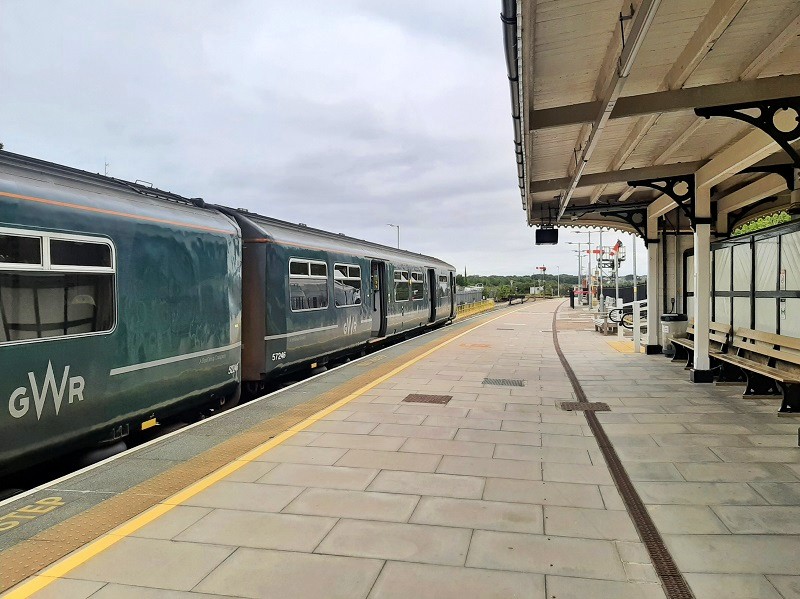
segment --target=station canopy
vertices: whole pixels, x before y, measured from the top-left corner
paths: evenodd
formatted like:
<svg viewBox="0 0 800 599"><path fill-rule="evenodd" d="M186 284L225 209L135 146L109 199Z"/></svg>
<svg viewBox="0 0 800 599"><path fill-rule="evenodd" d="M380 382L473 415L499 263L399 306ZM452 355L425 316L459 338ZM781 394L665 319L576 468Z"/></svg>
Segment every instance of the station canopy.
<svg viewBox="0 0 800 599"><path fill-rule="evenodd" d="M797 191L800 139L800 1L794 0L504 0L502 18L511 92L520 193L529 226L603 226L645 235L643 218L664 217L680 228L693 227L691 208L680 194L694 181L710 188L712 227L718 236L727 236L735 225L778 210L800 211L800 198Z"/></svg>

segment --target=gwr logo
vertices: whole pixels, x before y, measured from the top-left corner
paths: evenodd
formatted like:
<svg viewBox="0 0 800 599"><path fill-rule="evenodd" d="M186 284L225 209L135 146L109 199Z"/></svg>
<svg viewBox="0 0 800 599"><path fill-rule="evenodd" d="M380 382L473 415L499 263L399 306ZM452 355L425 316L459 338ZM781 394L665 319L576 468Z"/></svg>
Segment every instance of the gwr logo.
<svg viewBox="0 0 800 599"><path fill-rule="evenodd" d="M32 397L36 412L37 420L41 419L42 412L48 395L52 393L56 416L58 416L66 390L69 384L68 403L72 403L76 400L83 401L83 393L86 382L82 376L69 376L70 365L65 367L60 383L57 384L51 363L49 362L43 383L40 388L34 372L28 372L30 387L19 387L12 392L8 404L9 412L13 418L21 418L29 412Z"/></svg>

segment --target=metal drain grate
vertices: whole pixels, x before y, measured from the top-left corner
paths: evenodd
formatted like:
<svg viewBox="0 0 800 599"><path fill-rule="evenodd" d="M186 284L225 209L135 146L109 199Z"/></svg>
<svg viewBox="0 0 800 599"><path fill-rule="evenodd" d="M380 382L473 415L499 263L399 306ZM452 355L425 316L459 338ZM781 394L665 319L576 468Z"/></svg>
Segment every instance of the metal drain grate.
<svg viewBox="0 0 800 599"><path fill-rule="evenodd" d="M525 380L521 379L511 379L489 378L484 378L483 383L485 385L506 386L525 387Z"/></svg>
<svg viewBox="0 0 800 599"><path fill-rule="evenodd" d="M497 330L508 331L512 331L516 329L512 328L503 328L499 327L495 329Z"/></svg>
<svg viewBox="0 0 800 599"><path fill-rule="evenodd" d="M452 398L452 396L446 395L413 394L408 394L402 401L404 402L417 403L435 404L446 405Z"/></svg>
<svg viewBox="0 0 800 599"><path fill-rule="evenodd" d="M609 405L603 402L557 402L560 408L565 411L611 411Z"/></svg>

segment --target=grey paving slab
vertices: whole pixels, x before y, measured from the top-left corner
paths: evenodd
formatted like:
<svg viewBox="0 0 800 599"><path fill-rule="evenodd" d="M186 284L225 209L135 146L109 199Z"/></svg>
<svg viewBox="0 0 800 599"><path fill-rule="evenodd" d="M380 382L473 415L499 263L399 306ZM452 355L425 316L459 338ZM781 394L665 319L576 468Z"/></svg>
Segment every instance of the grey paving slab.
<svg viewBox="0 0 800 599"><path fill-rule="evenodd" d="M278 465L276 463L264 462L250 462L240 468L228 476L224 479L229 482L254 482L263 476Z"/></svg>
<svg viewBox="0 0 800 599"><path fill-rule="evenodd" d="M425 405L421 404L417 405L409 403L401 406L397 408L396 413L401 414L410 414L428 416L439 416L462 417L466 417L469 411L467 408L444 406Z"/></svg>
<svg viewBox="0 0 800 599"><path fill-rule="evenodd" d="M753 445L759 447L798 447L798 440L795 435L787 434L771 434L769 435L748 435L743 438Z"/></svg>
<svg viewBox="0 0 800 599"><path fill-rule="evenodd" d="M280 511L302 492L303 488L279 485L268 485L256 483L243 483L222 481L184 501L184 505L218 508L272 512Z"/></svg>
<svg viewBox="0 0 800 599"><path fill-rule="evenodd" d="M323 419L315 423L306 430L315 432L324 433L364 434L369 434L379 424L367 422L354 422L342 420L336 421L327 420ZM317 435L317 438L322 435Z"/></svg>
<svg viewBox="0 0 800 599"><path fill-rule="evenodd" d="M485 420L474 418L459 418L443 416L428 416L423 423L427 426L435 426L457 428L468 428L492 430L500 430L501 420Z"/></svg>
<svg viewBox="0 0 800 599"><path fill-rule="evenodd" d="M212 511L212 508L204 507L197 507L185 505L179 505L174 507L168 512L160 517L155 521L134 532L131 536L158 539L172 539Z"/></svg>
<svg viewBox="0 0 800 599"><path fill-rule="evenodd" d="M700 464L688 463L674 464L686 481L723 482L799 482L792 472L782 464L770 463L706 463Z"/></svg>
<svg viewBox="0 0 800 599"><path fill-rule="evenodd" d="M618 491L615 486L605 485L600 485L599 490L606 510L624 510L626 509L622 499Z"/></svg>
<svg viewBox="0 0 800 599"><path fill-rule="evenodd" d="M335 489L364 490L377 475L379 471L375 469L363 468L350 468L342 466L325 466L302 464L291 464L285 463L280 465L258 480L259 483L278 485L287 485L299 487L317 487Z"/></svg>
<svg viewBox="0 0 800 599"><path fill-rule="evenodd" d="M467 559L467 566L472 567L509 570L609 580L626 580L626 575L613 543L600 540L566 538L551 536L475 530Z"/></svg>
<svg viewBox="0 0 800 599"><path fill-rule="evenodd" d="M558 506L544 506L544 516L545 534L554 536L584 538L629 541L637 541L639 537L629 515L623 511L611 511L603 509L596 509L574 508Z"/></svg>
<svg viewBox="0 0 800 599"><path fill-rule="evenodd" d="M648 584L595 580L583 578L575 578L547 575L546 580L548 592L548 597L555 597L561 599L664 599L665 595L660 584Z"/></svg>
<svg viewBox="0 0 800 599"><path fill-rule="evenodd" d="M635 483L638 492L645 503L656 504L716 505L720 504L737 505L762 505L767 502L748 485L744 483L688 482L650 482L640 481Z"/></svg>
<svg viewBox="0 0 800 599"><path fill-rule="evenodd" d="M633 462L629 461L624 464L625 469L631 479L635 481L681 481L685 480L681 473L676 467L676 465L671 463L649 462Z"/></svg>
<svg viewBox="0 0 800 599"><path fill-rule="evenodd" d="M462 429L457 432L455 439L459 440L486 443L495 443L538 446L541 446L541 437L538 433L503 431L472 429Z"/></svg>
<svg viewBox="0 0 800 599"><path fill-rule="evenodd" d="M464 441L411 438L402 443L401 452L447 455L455 455L473 457L492 457L495 446L490 443L480 443Z"/></svg>
<svg viewBox="0 0 800 599"><path fill-rule="evenodd" d="M730 532L708 505L648 505L647 509L657 528L663 534L726 534Z"/></svg>
<svg viewBox="0 0 800 599"><path fill-rule="evenodd" d="M664 535L665 541L679 568L685 573L780 574L797 575L797 556L800 551L800 536L775 535Z"/></svg>
<svg viewBox="0 0 800 599"><path fill-rule="evenodd" d="M387 562L370 595L370 599L407 599L411 597L446 599L463 599L469 597L485 599L545 599L544 576L534 574L512 572L397 562Z"/></svg>
<svg viewBox="0 0 800 599"><path fill-rule="evenodd" d="M82 580L56 579L48 586L34 595L35 599L87 599L106 584L102 582Z"/></svg>
<svg viewBox="0 0 800 599"><path fill-rule="evenodd" d="M86 563L71 571L66 577L72 579L82 579L175 590L191 590L233 552L234 548L205 544L130 537L121 540ZM191 564L190 569L185 566Z"/></svg>
<svg viewBox="0 0 800 599"><path fill-rule="evenodd" d="M518 445L497 445L494 454L494 458L506 459L536 461L571 464L592 464L587 450L571 448L553 447L537 447Z"/></svg>
<svg viewBox="0 0 800 599"><path fill-rule="evenodd" d="M543 470L543 480L547 481L579 483L588 484L605 484L609 485L614 484L608 469L605 465L593 465L543 462L542 466Z"/></svg>
<svg viewBox="0 0 800 599"><path fill-rule="evenodd" d="M467 529L399 523L373 522L362 520L347 520L342 518L314 552L318 553L381 559L460 566L464 564L472 532Z"/></svg>
<svg viewBox="0 0 800 599"><path fill-rule="evenodd" d="M552 482L489 478L486 482L483 498L487 500L528 503L544 505L555 505L603 509L604 505L598 487L594 485Z"/></svg>
<svg viewBox="0 0 800 599"><path fill-rule="evenodd" d="M162 589L147 588L140 586L134 586L114 584L107 584L90 598L95 599L219 599L226 596L224 595L179 591L173 591ZM36 599L39 599L37 594Z"/></svg>
<svg viewBox="0 0 800 599"><path fill-rule="evenodd" d="M271 449L257 458L257 461L298 463L305 464L309 464L332 465L347 452L347 449L338 448L295 446L280 445Z"/></svg>
<svg viewBox="0 0 800 599"><path fill-rule="evenodd" d="M379 435L402 437L408 438L413 437L433 439L453 439L458 429L454 427L435 426L423 425L408 425L383 423L385 424L379 424L372 434Z"/></svg>
<svg viewBox="0 0 800 599"><path fill-rule="evenodd" d="M657 448L623 446L615 448L622 462L684 462L694 463L703 462L721 462L721 460L711 449L704 446L664 447Z"/></svg>
<svg viewBox="0 0 800 599"><path fill-rule="evenodd" d="M769 575L767 578L785 599L800 599L800 575L794 576L789 576Z"/></svg>
<svg viewBox="0 0 800 599"><path fill-rule="evenodd" d="M800 506L714 506L713 509L716 514L732 533L737 534L789 534L800 535Z"/></svg>
<svg viewBox="0 0 800 599"><path fill-rule="evenodd" d="M782 483L762 482L750 483L751 487L755 490L771 504L778 505L800 505L800 483Z"/></svg>
<svg viewBox="0 0 800 599"><path fill-rule="evenodd" d="M800 449L796 448L741 448L717 447L712 449L721 459L727 462L769 462L800 463Z"/></svg>
<svg viewBox="0 0 800 599"><path fill-rule="evenodd" d="M592 449L597 448L597 441L592 437L579 436L575 435L543 434L541 436L543 447L558 447L584 449Z"/></svg>
<svg viewBox="0 0 800 599"><path fill-rule="evenodd" d="M709 574L687 574L685 577L696 597L712 599L783 599L765 576L755 575Z"/></svg>
<svg viewBox="0 0 800 599"><path fill-rule="evenodd" d="M413 523L512 532L543 533L542 506L528 504L432 497L422 497L410 521Z"/></svg>
<svg viewBox="0 0 800 599"><path fill-rule="evenodd" d="M378 413L356 411L346 417L346 421L361 422L385 423L406 424L420 424L426 419L426 415L410 414Z"/></svg>
<svg viewBox="0 0 800 599"><path fill-rule="evenodd" d="M481 477L399 471L383 470L369 486L367 490L405 494L478 499L482 497L485 480Z"/></svg>
<svg viewBox="0 0 800 599"><path fill-rule="evenodd" d="M532 480L542 480L542 469L541 464L532 462L489 458L475 458L459 456L444 456L435 471L441 473L471 475L486 477Z"/></svg>
<svg viewBox="0 0 800 599"><path fill-rule="evenodd" d="M259 599L265 598L298 599L320 598L329 599L359 599L367 596L383 565L380 560L360 559L277 551L256 550L243 548L239 550L196 587L197 591Z"/></svg>
<svg viewBox="0 0 800 599"><path fill-rule="evenodd" d="M310 552L334 526L336 518L224 510L216 510L177 536L176 540L210 544Z"/></svg>
<svg viewBox="0 0 800 599"><path fill-rule="evenodd" d="M443 457L439 455L365 450L350 450L335 464L339 466L345 466L393 470L425 472L433 472Z"/></svg>
<svg viewBox="0 0 800 599"><path fill-rule="evenodd" d="M367 492L344 490L311 488L306 490L282 511L288 513L359 519L404 522L410 517L419 500L419 496L376 492Z"/></svg>
<svg viewBox="0 0 800 599"><path fill-rule="evenodd" d="M661 446L693 446L712 447L716 446L731 447L751 447L752 445L745 436L739 435L704 434L694 433L683 433L685 434L651 435L656 443Z"/></svg>
<svg viewBox="0 0 800 599"><path fill-rule="evenodd" d="M507 411L499 409L471 409L468 416L470 418L507 421L528 422L541 423L541 415L537 412Z"/></svg>
<svg viewBox="0 0 800 599"><path fill-rule="evenodd" d="M311 447L333 447L351 449L364 449L386 451L396 451L404 442L404 438L386 436L359 434L325 433L308 445Z"/></svg>

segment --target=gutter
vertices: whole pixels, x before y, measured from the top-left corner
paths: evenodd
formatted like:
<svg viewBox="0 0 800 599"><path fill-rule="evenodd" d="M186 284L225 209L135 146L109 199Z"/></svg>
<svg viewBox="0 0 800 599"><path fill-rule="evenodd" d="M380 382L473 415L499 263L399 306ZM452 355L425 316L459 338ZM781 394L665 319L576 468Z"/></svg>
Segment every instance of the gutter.
<svg viewBox="0 0 800 599"><path fill-rule="evenodd" d="M518 21L517 0L502 0L501 21L503 25L503 32L505 55L510 89L513 125L514 129L514 141L519 187L522 201L523 209L527 209L526 195L525 154L523 139L522 100L520 75L520 54L521 38L518 34Z"/></svg>

